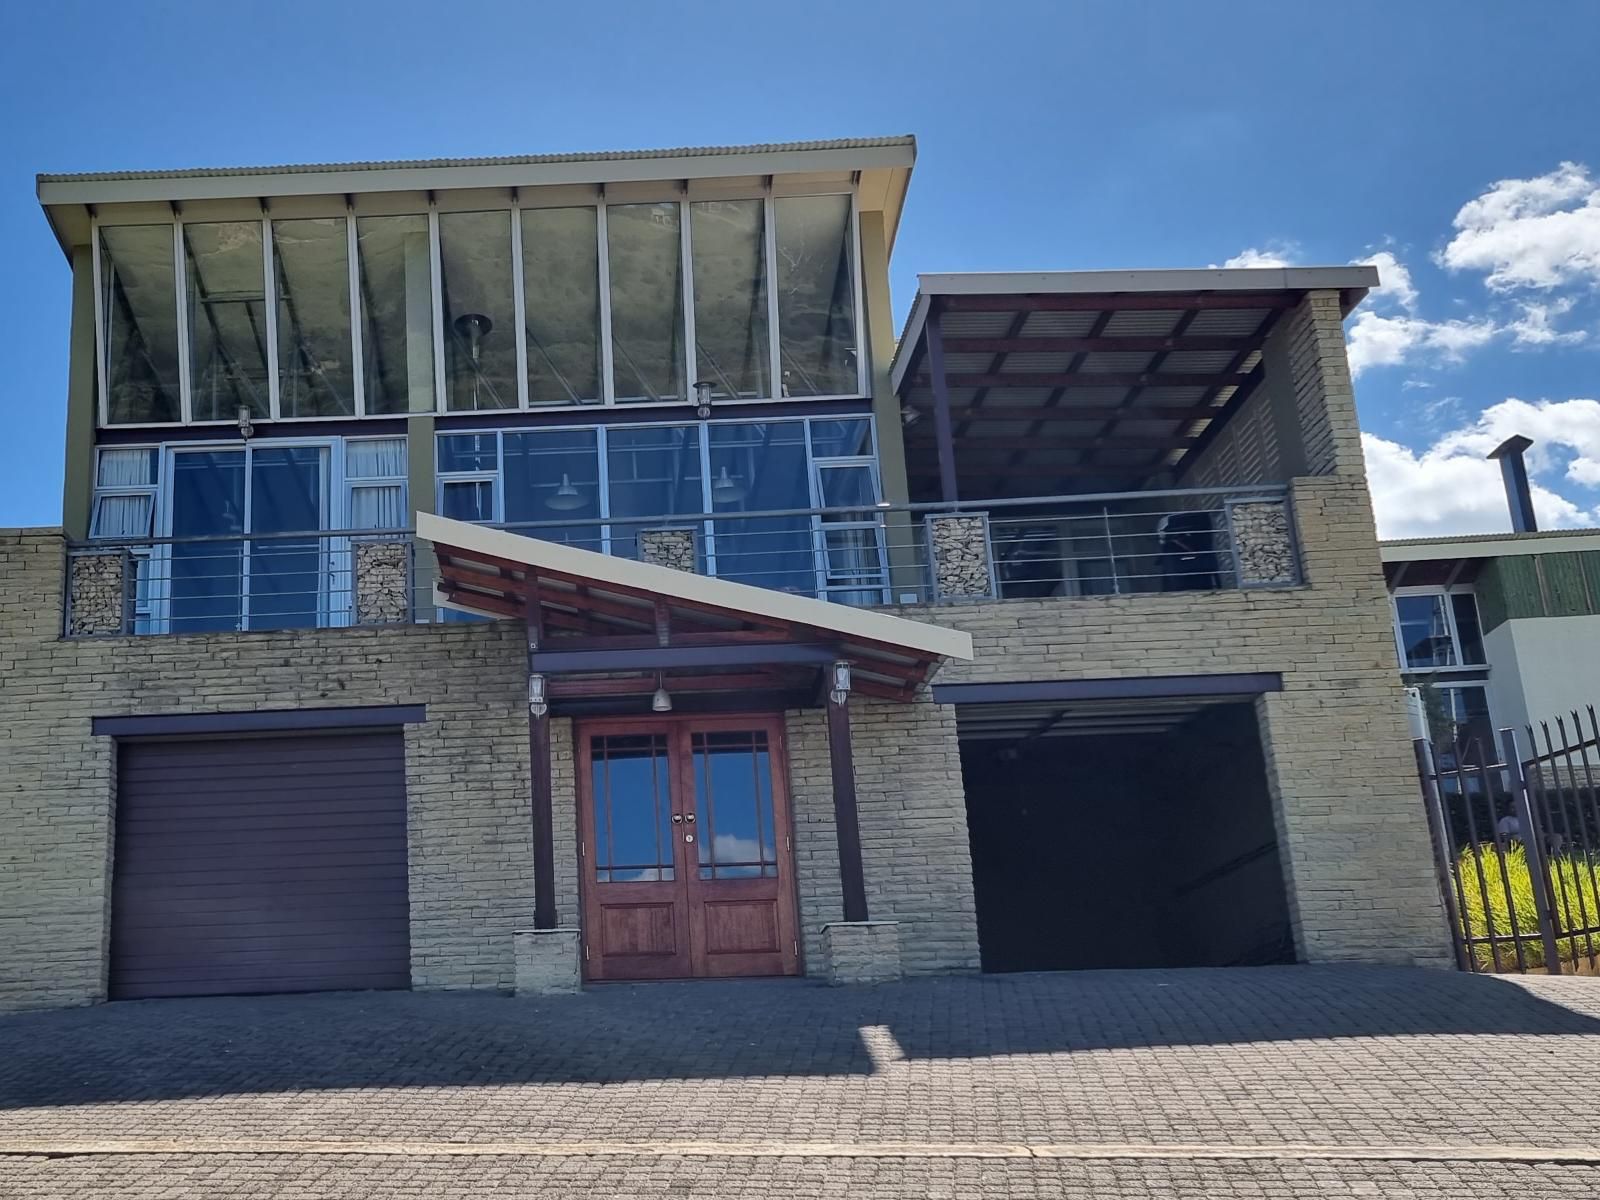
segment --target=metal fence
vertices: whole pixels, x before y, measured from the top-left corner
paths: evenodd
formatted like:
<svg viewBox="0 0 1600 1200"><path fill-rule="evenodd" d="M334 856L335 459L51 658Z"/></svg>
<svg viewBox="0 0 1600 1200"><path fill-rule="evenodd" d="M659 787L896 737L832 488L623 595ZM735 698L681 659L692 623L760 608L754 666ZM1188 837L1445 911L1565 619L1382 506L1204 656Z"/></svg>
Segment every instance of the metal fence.
<svg viewBox="0 0 1600 1200"><path fill-rule="evenodd" d="M1591 705L1583 717L1576 711L1524 733L1530 753L1522 754L1515 730L1500 729L1498 746L1472 741L1434 747L1422 738L1414 743L1442 897L1459 967L1474 972L1600 973L1600 724Z"/></svg>
<svg viewBox="0 0 1600 1200"><path fill-rule="evenodd" d="M553 520L501 526L521 535L684 569L769 589L864 606L1293 586L1301 580L1287 489L1256 488L1160 491L934 505L895 505ZM298 628L457 619L434 606L432 556L409 530L348 530L93 541L70 548L64 630L74 636Z"/></svg>

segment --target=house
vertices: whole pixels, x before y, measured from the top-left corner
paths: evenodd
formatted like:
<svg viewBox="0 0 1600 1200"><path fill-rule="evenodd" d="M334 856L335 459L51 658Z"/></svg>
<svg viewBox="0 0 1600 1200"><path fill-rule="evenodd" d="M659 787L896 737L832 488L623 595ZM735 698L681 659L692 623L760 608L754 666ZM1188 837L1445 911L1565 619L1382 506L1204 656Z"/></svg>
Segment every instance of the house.
<svg viewBox="0 0 1600 1200"><path fill-rule="evenodd" d="M965 970L1305 961L1448 961L1412 770L1340 322L1378 280L1372 267L924 275L897 340L887 272L916 153L910 137L779 145L493 159L41 176L38 196L73 274L64 529L8 530L0 542L3 790L0 794L0 1006L68 1005L125 997L380 987L570 990L581 981L800 974L846 982Z"/></svg>
<svg viewBox="0 0 1600 1200"><path fill-rule="evenodd" d="M1561 747L1560 718L1574 744L1594 734L1586 708L1595 701L1594 681L1600 674L1600 530L1539 531L1532 507L1523 455L1532 442L1515 436L1494 451L1505 476L1513 529L1505 533L1401 539L1380 543L1386 580L1392 595L1397 646L1404 683L1421 691L1425 723L1430 736L1464 761L1498 761L1503 751L1498 730L1515 730L1523 756ZM1538 745L1529 746L1527 729L1534 727ZM1571 713L1579 713L1579 729L1572 728ZM1546 745L1544 723L1551 723Z"/></svg>

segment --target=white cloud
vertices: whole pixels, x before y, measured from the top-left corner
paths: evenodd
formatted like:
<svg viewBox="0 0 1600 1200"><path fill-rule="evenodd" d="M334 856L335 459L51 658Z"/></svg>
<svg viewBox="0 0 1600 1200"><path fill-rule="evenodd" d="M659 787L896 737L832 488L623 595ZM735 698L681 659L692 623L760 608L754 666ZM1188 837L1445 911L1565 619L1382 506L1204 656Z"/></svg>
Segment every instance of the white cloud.
<svg viewBox="0 0 1600 1200"><path fill-rule="evenodd" d="M1510 398L1484 410L1472 424L1447 433L1421 452L1372 434L1362 434L1366 463L1380 535L1387 538L1505 531L1510 524L1499 466L1483 456L1514 432L1530 437L1536 443L1527 455L1531 476L1562 471L1567 482L1586 487L1600 487L1600 401L1589 399L1531 402ZM1600 512L1589 510L1536 481L1531 489L1541 528L1584 527L1600 521Z"/></svg>
<svg viewBox="0 0 1600 1200"><path fill-rule="evenodd" d="M1491 319L1432 321L1412 316L1386 316L1374 310L1360 311L1348 327L1348 355L1352 376L1374 367L1401 365L1424 355L1450 362L1460 362L1467 352L1486 344L1503 330Z"/></svg>
<svg viewBox="0 0 1600 1200"><path fill-rule="evenodd" d="M1249 247L1220 264L1222 269L1247 268L1282 268L1292 265L1297 253L1297 247L1290 243L1279 243L1260 248ZM1220 265L1214 263L1210 267L1215 269Z"/></svg>
<svg viewBox="0 0 1600 1200"><path fill-rule="evenodd" d="M1534 178L1501 180L1459 210L1453 222L1457 232L1438 257L1441 264L1453 270L1477 270L1487 272L1486 284L1497 291L1521 288L1549 289L1573 282L1600 285L1600 187L1582 164L1563 162L1553 171Z"/></svg>
<svg viewBox="0 0 1600 1200"><path fill-rule="evenodd" d="M1574 307L1575 298L1565 297L1546 303L1529 301L1522 304L1523 316L1507 326L1518 346L1572 345L1584 342L1588 336L1588 331L1581 329L1562 331L1555 329L1552 324L1553 318L1566 314Z"/></svg>
<svg viewBox="0 0 1600 1200"><path fill-rule="evenodd" d="M1380 284L1371 294L1372 301L1392 300L1407 311L1414 311L1418 297L1409 269L1390 251L1384 250L1354 261L1353 265L1372 265L1379 269Z"/></svg>

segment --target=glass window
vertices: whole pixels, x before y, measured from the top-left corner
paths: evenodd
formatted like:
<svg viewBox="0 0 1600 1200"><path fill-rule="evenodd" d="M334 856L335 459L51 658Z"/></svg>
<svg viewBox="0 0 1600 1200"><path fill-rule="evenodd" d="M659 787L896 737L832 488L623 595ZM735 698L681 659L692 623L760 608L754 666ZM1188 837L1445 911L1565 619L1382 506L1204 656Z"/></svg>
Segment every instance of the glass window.
<svg viewBox="0 0 1600 1200"><path fill-rule="evenodd" d="M349 527L353 529L398 529L410 527L410 514L407 508L407 443L404 437L369 439L350 439L345 442L345 476L349 490Z"/></svg>
<svg viewBox="0 0 1600 1200"><path fill-rule="evenodd" d="M101 250L100 275L108 423L175 422L181 418L176 279L172 225L102 227L99 232Z"/></svg>
<svg viewBox="0 0 1600 1200"><path fill-rule="evenodd" d="M871 422L868 418L850 418L835 420L814 420L810 422L813 453L816 458L847 457L867 457L873 454Z"/></svg>
<svg viewBox="0 0 1600 1200"><path fill-rule="evenodd" d="M273 221L272 227L275 265L280 416L284 418L353 415L355 411L354 358L351 328L349 264L346 219L338 217Z"/></svg>
<svg viewBox="0 0 1600 1200"><path fill-rule="evenodd" d="M698 871L699 879L769 877L778 876L776 845L777 833L773 802L770 752L764 731L693 733L692 738L696 809L699 824Z"/></svg>
<svg viewBox="0 0 1600 1200"><path fill-rule="evenodd" d="M709 425L709 446L711 511L722 514L810 508L810 491L803 423L791 421L766 423L717 423ZM714 522L717 576L777 590L810 594L815 592L815 572L811 557L811 518L804 513L795 516L723 518Z"/></svg>
<svg viewBox="0 0 1600 1200"><path fill-rule="evenodd" d="M504 433L504 503L506 524L576 521L601 517L598 435L593 429L515 432ZM603 548L600 526L573 524L526 531L539 538L597 551Z"/></svg>
<svg viewBox="0 0 1600 1200"><path fill-rule="evenodd" d="M441 515L451 519L471 522L490 523L494 522L494 485L492 480L468 480L464 481L444 481L441 487Z"/></svg>
<svg viewBox="0 0 1600 1200"><path fill-rule="evenodd" d="M510 210L493 212L440 214L439 219L447 409L470 411L519 407L512 270Z"/></svg>
<svg viewBox="0 0 1600 1200"><path fill-rule="evenodd" d="M256 418L269 417L268 349L263 261L262 226L258 220L184 224L192 418L198 421L235 421L240 407L247 407Z"/></svg>
<svg viewBox="0 0 1600 1200"><path fill-rule="evenodd" d="M596 209L591 208L526 209L521 212L524 304L527 345L529 400L531 405L595 403L601 399L599 281Z"/></svg>
<svg viewBox="0 0 1600 1200"><path fill-rule="evenodd" d="M239 629L242 625L243 541L227 538L245 531L246 456L243 450L185 451L173 454L171 534L177 539L220 538L212 541L177 541L170 547L169 618L172 632Z"/></svg>
<svg viewBox="0 0 1600 1200"><path fill-rule="evenodd" d="M497 471L499 467L498 435L492 431L487 433L445 434L438 436L436 470L441 474L468 472Z"/></svg>
<svg viewBox="0 0 1600 1200"><path fill-rule="evenodd" d="M1457 666L1458 662L1452 640L1444 596L1440 594L1399 595L1394 600L1400 632L1403 667L1413 669Z"/></svg>
<svg viewBox="0 0 1600 1200"><path fill-rule="evenodd" d="M591 741L592 799L595 823L595 878L597 882L671 881L674 877L674 834L671 822L671 775L666 736L660 735L594 737Z"/></svg>
<svg viewBox="0 0 1600 1200"><path fill-rule="evenodd" d="M1431 686L1424 689L1424 707L1440 765L1449 768L1468 763L1493 763L1499 760L1485 687L1479 686Z"/></svg>
<svg viewBox="0 0 1600 1200"><path fill-rule="evenodd" d="M361 217L356 220L365 404L367 414L396 414L411 411L431 411L435 408L434 381L431 259L427 218L421 215Z"/></svg>
<svg viewBox="0 0 1600 1200"><path fill-rule="evenodd" d="M684 399L684 301L680 237L681 209L676 202L612 206L607 208L607 236L615 398L620 402Z"/></svg>
<svg viewBox="0 0 1600 1200"><path fill-rule="evenodd" d="M704 511L700 449L700 425L639 428L609 428L607 435L607 462L609 482L609 510L612 518L644 518L634 526L612 526L612 553L627 557L636 557L636 530L661 525L665 516L700 514Z"/></svg>
<svg viewBox="0 0 1600 1200"><path fill-rule="evenodd" d="M825 597L847 604L867 605L882 602L886 583L880 524L874 507L878 495L871 468L867 464L819 464L817 470L821 507L845 510L827 514L820 519L824 554L822 585Z"/></svg>
<svg viewBox="0 0 1600 1200"><path fill-rule="evenodd" d="M857 395L859 391L854 304L854 253L849 196L782 197L776 200L777 277L782 395L789 396Z"/></svg>
<svg viewBox="0 0 1600 1200"><path fill-rule="evenodd" d="M158 452L153 447L99 450L90 536L94 538L148 538L152 533Z"/></svg>
<svg viewBox="0 0 1600 1200"><path fill-rule="evenodd" d="M713 397L753 399L771 398L765 205L761 200L697 202L690 205L697 380L711 383Z"/></svg>
<svg viewBox="0 0 1600 1200"><path fill-rule="evenodd" d="M1463 664L1482 664L1486 662L1483 646L1481 628L1474 594L1470 592L1451 592L1452 611L1461 658Z"/></svg>

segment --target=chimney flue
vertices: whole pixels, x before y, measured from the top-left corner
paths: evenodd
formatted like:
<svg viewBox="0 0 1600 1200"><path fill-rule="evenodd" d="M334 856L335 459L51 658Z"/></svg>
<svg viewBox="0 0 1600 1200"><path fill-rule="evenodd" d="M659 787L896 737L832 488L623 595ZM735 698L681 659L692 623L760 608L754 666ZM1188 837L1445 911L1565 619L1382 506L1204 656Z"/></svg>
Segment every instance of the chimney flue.
<svg viewBox="0 0 1600 1200"><path fill-rule="evenodd" d="M1499 460L1514 532L1536 532L1538 527L1533 507L1524 453L1534 443L1522 435L1511 435L1486 456L1492 460Z"/></svg>

